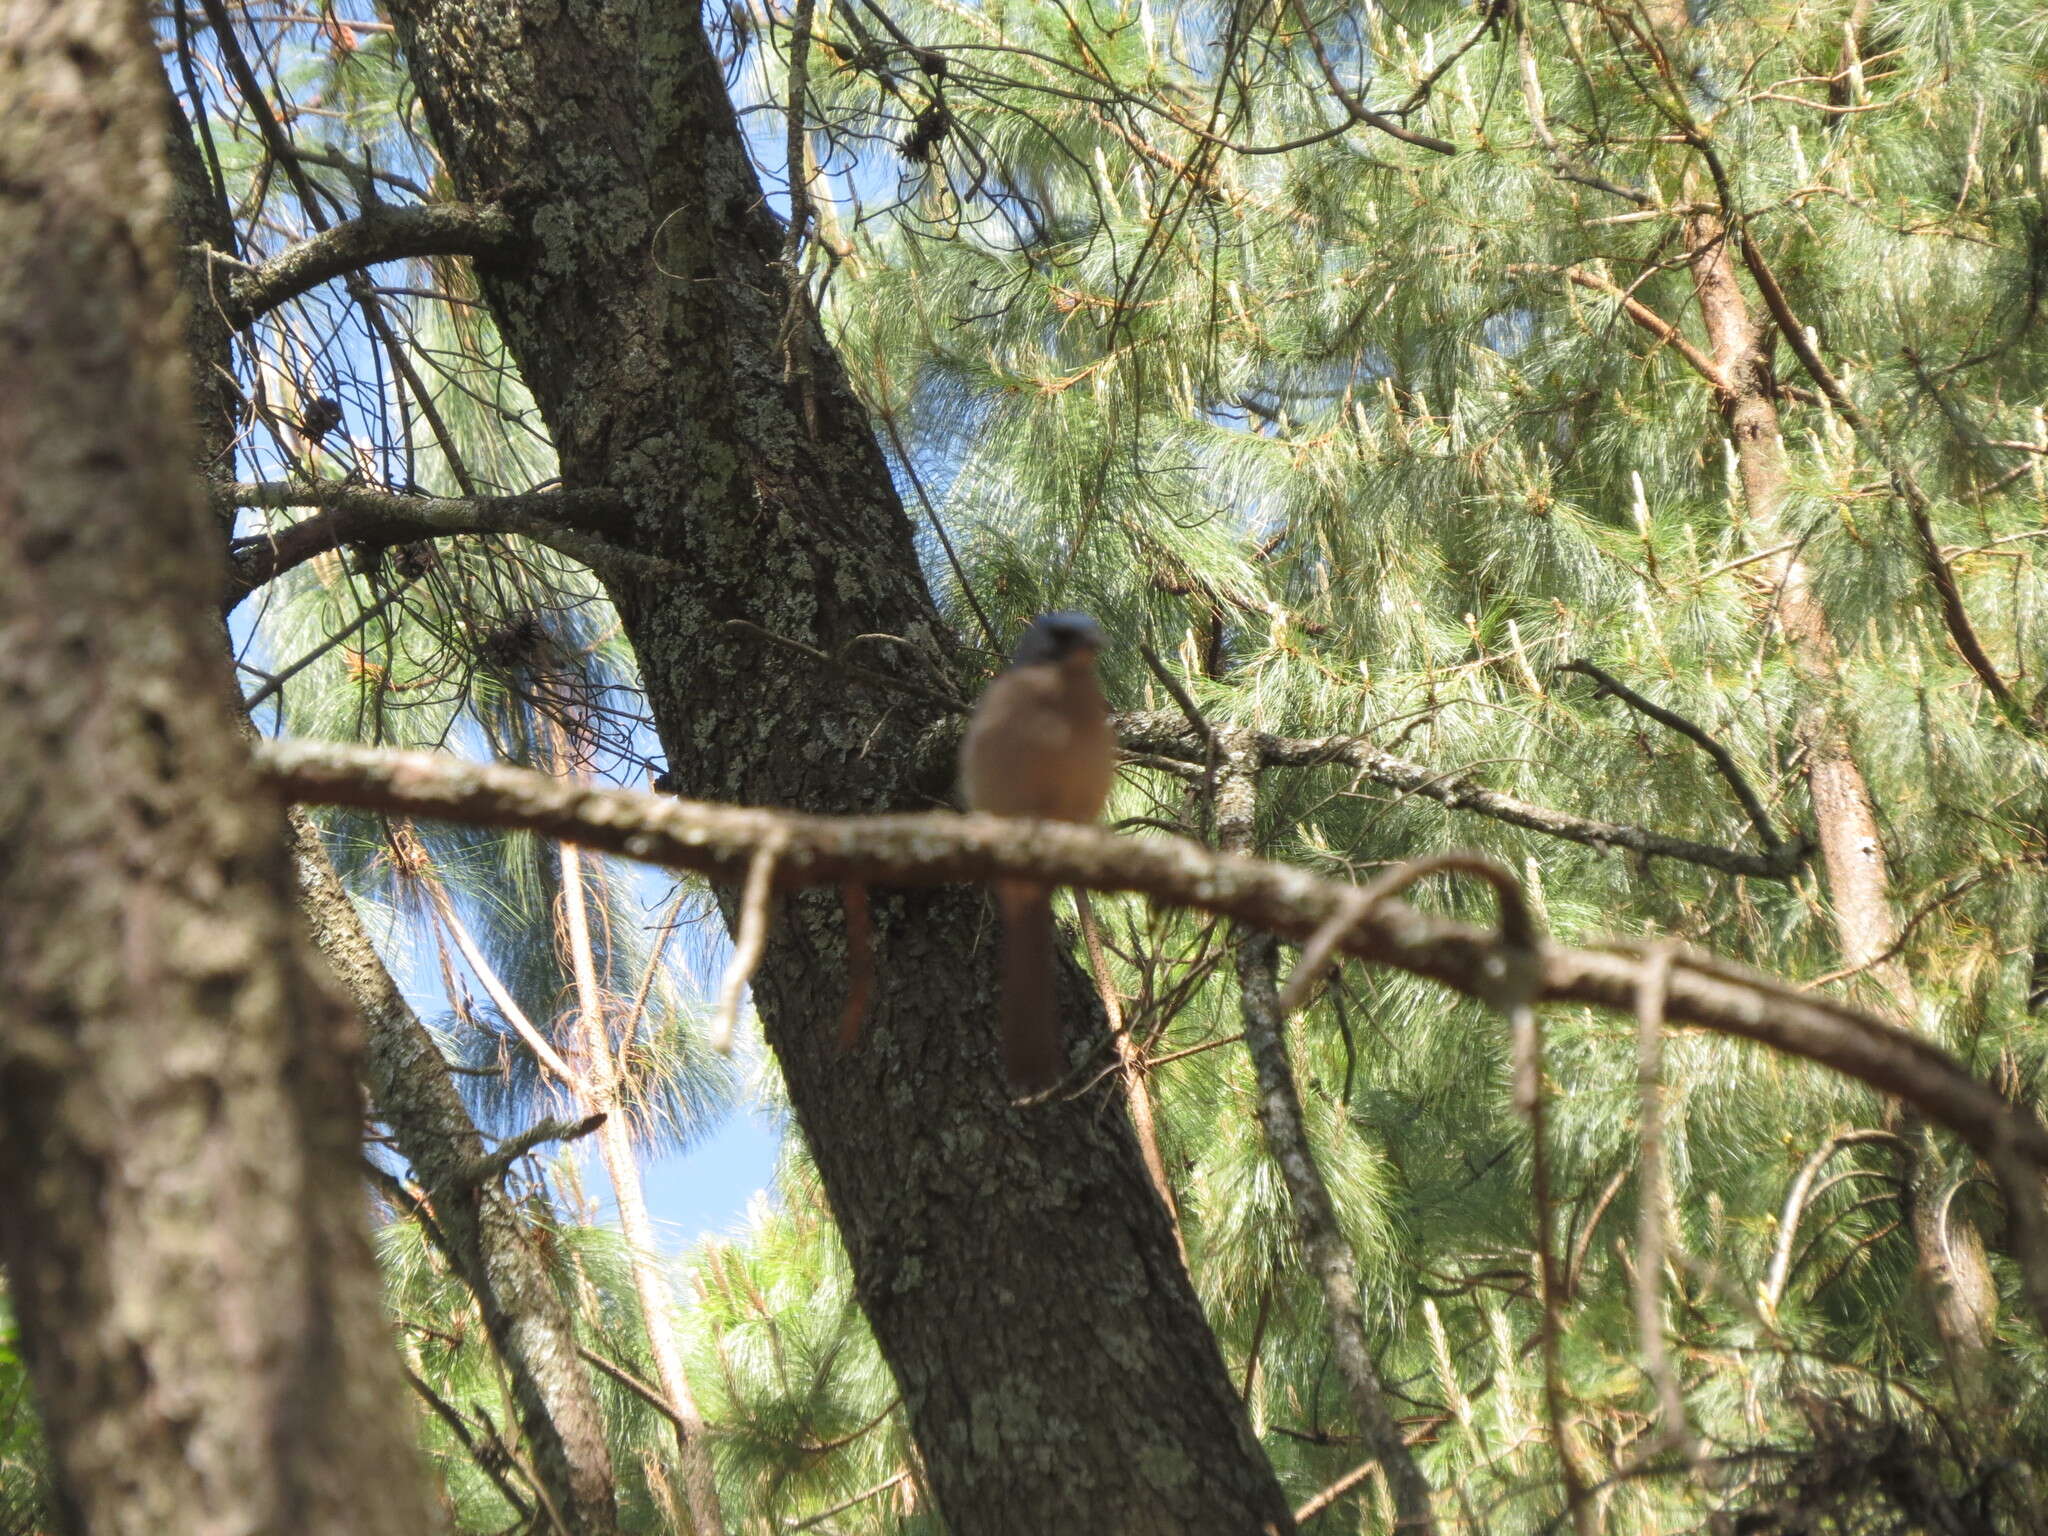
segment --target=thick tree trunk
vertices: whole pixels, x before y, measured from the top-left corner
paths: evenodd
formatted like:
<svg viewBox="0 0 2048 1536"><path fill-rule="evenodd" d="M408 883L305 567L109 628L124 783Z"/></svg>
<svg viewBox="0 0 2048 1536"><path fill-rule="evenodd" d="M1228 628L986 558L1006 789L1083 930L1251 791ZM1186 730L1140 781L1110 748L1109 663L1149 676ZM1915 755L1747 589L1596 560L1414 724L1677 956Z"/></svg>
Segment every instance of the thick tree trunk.
<svg viewBox="0 0 2048 1536"><path fill-rule="evenodd" d="M788 305L779 245L694 7L405 1L393 7L420 92L457 184L470 193L505 192L530 216L538 247L522 265L483 268L486 293L552 431L569 485L613 485L641 502L632 550L674 561L673 580L611 579L678 788L692 796L843 812L927 805L945 786L916 780L919 740L934 718L917 693L952 650L922 582L909 529L864 415L807 317L788 358L779 344ZM834 1045L847 968L837 901L812 894L785 904L754 986L756 999L854 1264L863 1305L897 1378L943 1514L959 1535L1075 1529L1184 1535L1289 1528L1287 1507L1244 1418L1113 1089L1023 1113L1008 1107L996 1066L989 912L979 892L875 893L876 979L860 1051L843 1056ZM860 686L764 637L763 630L906 681L903 692ZM1062 1011L1108 1051L1085 984L1063 966Z"/></svg>
<svg viewBox="0 0 2048 1536"><path fill-rule="evenodd" d="M371 943L311 821L294 810L291 823L302 907L314 940L354 1000L368 1031L364 1068L372 1109L417 1177L449 1259L475 1296L485 1328L511 1379L521 1427L532 1449L535 1472L571 1536L602 1536L616 1528L613 1474L601 1408L578 1350L571 1314L517 1210L494 1177L481 1180L474 1173L486 1152L439 1048L404 998Z"/></svg>
<svg viewBox="0 0 2048 1536"><path fill-rule="evenodd" d="M1775 594L1775 616L1804 687L1793 725L1800 746L1838 945L1845 966L1865 966L1898 1011L1910 1019L1918 1014L1915 987L1902 962L1886 956L1898 939L1898 922L1875 803L1838 703L1841 687L1839 652L1804 563L1797 550L1762 564ZM1752 313L1738 278L1731 242L1716 215L1698 214L1685 223L1696 297L1714 361L1726 383L1720 400L1756 542L1775 546L1789 537L1781 519L1787 474L1765 330ZM1979 1233L1961 1218L1943 1223L1939 1152L1919 1124L1907 1125L1901 1203L1938 1329L1951 1347L1972 1358L1985 1350L1995 1322L1996 1292Z"/></svg>
<svg viewBox="0 0 2048 1536"><path fill-rule="evenodd" d="M437 1046L403 997L366 934L310 819L293 810L289 832L303 910L313 940L352 998L367 1032L363 1070L374 1116L383 1121L424 1190L450 1261L472 1290L493 1346L507 1369L536 1474L570 1536L608 1536L616 1527L614 1481L602 1412L588 1371L578 1356L571 1316L517 1212L494 1180L479 1183L469 1173L483 1155L483 1145ZM209 474L232 479L235 431L241 404L233 373L232 333L222 313L217 271L206 250L233 251L233 225L174 97L169 99L166 150L172 186L170 213L180 248L179 277L186 305L187 345L194 380L199 464ZM231 513L220 532L232 534Z"/></svg>
<svg viewBox="0 0 2048 1536"><path fill-rule="evenodd" d="M418 1536L429 1520L413 1432L365 1233L349 1018L302 944L275 807L251 775L229 702L217 612L222 548L190 470L190 396L167 230L162 89L140 6L94 0L59 6L15 0L0 6L0 658L0 975L0 1246L57 1474L63 1521L97 1536L244 1531Z"/></svg>

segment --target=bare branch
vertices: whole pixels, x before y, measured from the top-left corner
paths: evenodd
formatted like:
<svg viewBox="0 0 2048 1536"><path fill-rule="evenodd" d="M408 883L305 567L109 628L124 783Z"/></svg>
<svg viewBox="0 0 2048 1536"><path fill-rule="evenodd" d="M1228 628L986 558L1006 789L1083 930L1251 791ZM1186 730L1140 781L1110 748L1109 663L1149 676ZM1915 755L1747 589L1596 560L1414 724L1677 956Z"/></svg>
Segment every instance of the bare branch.
<svg viewBox="0 0 2048 1536"><path fill-rule="evenodd" d="M1624 314L1639 327L1676 352L1720 395L1728 393L1730 387L1724 372L1681 333L1677 327L1611 280L1577 267L1553 268L1517 267L1507 269L1512 273L1539 271L1555 272L1575 285L1616 300Z"/></svg>
<svg viewBox="0 0 2048 1536"><path fill-rule="evenodd" d="M1560 666L1558 671L1578 673L1594 681L1601 693L1613 695L1641 714L1692 740L1706 752L1738 800L1766 849L1775 850L1784 845L1757 795L1727 749L1692 721L1645 698L1587 659L1579 658Z"/></svg>
<svg viewBox="0 0 2048 1536"><path fill-rule="evenodd" d="M1804 864L1807 850L1798 843L1784 843L1763 852L1723 848L1637 826L1575 815L1475 785L1461 773L1440 771L1386 753L1362 737L1286 738L1261 734L1258 740L1261 767L1306 767L1337 763L1352 768L1370 782L1433 801L1450 809L1470 811L1505 823L1601 849L1623 848L1645 856L1666 857L1727 873L1783 881ZM1124 749L1200 763L1199 747L1173 712L1156 711L1118 715L1116 722Z"/></svg>
<svg viewBox="0 0 2048 1536"><path fill-rule="evenodd" d="M1363 1438L1386 1472L1398 1512L1400 1529L1429 1536L1435 1531L1430 1486L1404 1445L1367 1342L1355 1261L1340 1227L1329 1191L1309 1144L1284 1037L1285 1021L1275 990L1276 945L1269 935L1253 934L1238 952L1244 1038L1258 1074L1256 1116L1287 1191L1304 1263L1319 1283L1333 1352Z"/></svg>
<svg viewBox="0 0 2048 1536"><path fill-rule="evenodd" d="M478 824L517 827L738 884L769 837L783 837L776 882L783 889L860 880L873 884L927 885L1022 877L1097 890L1137 892L1171 904L1215 912L1298 942L1309 937L1353 896L1353 889L1289 866L1215 853L1179 838L1124 838L1094 827L942 813L831 817L719 805L557 782L532 772L423 753L394 753L313 741L268 741L255 747L258 768L283 797ZM1952 1057L1911 1030L1701 951L1674 947L1665 1016L1818 1063L1895 1096L1993 1160L2048 1167L2048 1128L1965 1071ZM1422 976L1482 1001L1498 997L1502 947L1493 933L1387 902L1361 919L1342 942L1343 952ZM1620 939L1599 950L1546 946L1540 952L1536 998L1634 1012L1645 946Z"/></svg>
<svg viewBox="0 0 2048 1536"><path fill-rule="evenodd" d="M331 226L261 265L242 271L229 282L221 299L221 315L232 328L242 329L284 304L333 279L378 263L414 257L460 254L482 259L506 257L518 249L522 237L508 211L499 204L434 203L411 206L376 204L360 216Z"/></svg>
<svg viewBox="0 0 2048 1536"><path fill-rule="evenodd" d="M1449 141L1416 132L1369 107L1344 85L1302 0L1294 0L1294 7L1327 85L1354 122L1366 124L1402 142L1446 156L1456 155L1456 146ZM1420 105L1420 99L1415 99L1408 106ZM1426 98L1426 90L1417 94Z"/></svg>
<svg viewBox="0 0 2048 1536"><path fill-rule="evenodd" d="M1282 1015L1290 1015L1306 1005L1310 992L1328 965L1348 930L1382 903L1434 873L1451 872L1475 875L1495 886L1501 910L1501 929L1504 942L1515 948L1531 949L1539 939L1520 883L1493 863L1467 854L1453 853L1414 860L1388 871L1351 895L1339 912L1323 923L1303 946L1295 969L1279 999Z"/></svg>
<svg viewBox="0 0 2048 1536"><path fill-rule="evenodd" d="M556 1141L567 1143L587 1135L604 1123L606 1115L599 1111L576 1121L546 1118L506 1141L465 1169L465 1176L472 1185L488 1183L503 1175L516 1162L544 1143Z"/></svg>
<svg viewBox="0 0 2048 1536"><path fill-rule="evenodd" d="M259 587L322 553L352 543L379 549L417 540L486 533L518 534L597 568L608 562L654 562L611 546L595 534L622 529L630 513L625 499L613 492L596 489L564 489L519 495L448 498L406 495L327 482L217 484L210 493L217 511L238 508L318 508L320 514L271 533L237 541L223 607L229 610Z"/></svg>
<svg viewBox="0 0 2048 1536"><path fill-rule="evenodd" d="M1899 1142L1896 1132L1879 1129L1862 1129L1840 1132L1826 1140L1805 1162L1788 1190L1780 1218L1777 1243L1761 1293L1761 1300L1766 1317L1773 1316L1783 1296L1791 1264L1793 1243L1810 1189L1819 1173L1837 1152L1850 1145L1876 1141Z"/></svg>
<svg viewBox="0 0 2048 1536"><path fill-rule="evenodd" d="M638 1397L665 1417L679 1430L688 1430L688 1423L673 1403L654 1386L627 1368L580 1344L575 1352L585 1361Z"/></svg>
<svg viewBox="0 0 2048 1536"><path fill-rule="evenodd" d="M769 923L769 907L774 885L775 866L783 841L772 834L757 847L750 861L739 910L734 950L721 983L719 1006L708 1040L712 1048L722 1054L730 1054L737 1018L740 996L759 964L765 948Z"/></svg>

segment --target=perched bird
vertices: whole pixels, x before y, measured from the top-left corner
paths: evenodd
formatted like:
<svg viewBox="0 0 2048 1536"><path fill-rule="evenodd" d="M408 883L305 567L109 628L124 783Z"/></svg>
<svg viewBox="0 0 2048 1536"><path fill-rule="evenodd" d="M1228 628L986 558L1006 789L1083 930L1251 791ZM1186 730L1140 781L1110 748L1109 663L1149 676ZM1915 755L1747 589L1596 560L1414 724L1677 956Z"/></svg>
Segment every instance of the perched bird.
<svg viewBox="0 0 2048 1536"><path fill-rule="evenodd" d="M1013 655L1011 666L988 687L973 713L961 750L961 784L970 811L1086 823L1098 818L1115 776L1118 749L1093 664L1106 639L1090 616L1057 611L1034 618ZM1004 933L1001 1021L1005 1065L1013 1087L1024 1093L1041 1091L1057 1080L1063 1065L1062 1039L1053 994L1053 935L1049 885L1032 881L995 881Z"/></svg>

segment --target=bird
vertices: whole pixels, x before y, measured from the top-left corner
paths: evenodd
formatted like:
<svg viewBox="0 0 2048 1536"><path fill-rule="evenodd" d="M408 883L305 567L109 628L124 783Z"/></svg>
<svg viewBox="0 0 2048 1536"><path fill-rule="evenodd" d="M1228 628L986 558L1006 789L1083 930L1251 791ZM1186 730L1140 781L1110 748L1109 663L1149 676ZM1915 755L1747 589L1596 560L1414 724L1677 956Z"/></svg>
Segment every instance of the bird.
<svg viewBox="0 0 2048 1536"><path fill-rule="evenodd" d="M960 751L960 786L969 811L1089 824L1099 818L1115 776L1118 746L1094 666L1107 641L1099 625L1083 612L1042 613L1031 621L1005 670L985 689L970 718ZM1005 878L994 883L1003 924L1001 1023L1004 1064L1012 1088L1027 1096L1053 1086L1065 1061L1053 989L1053 937L1050 883Z"/></svg>

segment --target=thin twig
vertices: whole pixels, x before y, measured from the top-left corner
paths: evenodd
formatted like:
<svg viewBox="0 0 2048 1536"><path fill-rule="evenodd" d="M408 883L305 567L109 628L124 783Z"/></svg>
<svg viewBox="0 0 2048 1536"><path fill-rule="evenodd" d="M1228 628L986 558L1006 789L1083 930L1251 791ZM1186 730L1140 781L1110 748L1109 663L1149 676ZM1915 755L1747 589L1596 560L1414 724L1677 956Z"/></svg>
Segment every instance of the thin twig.
<svg viewBox="0 0 2048 1536"><path fill-rule="evenodd" d="M805 107L808 96L807 65L815 0L796 0L791 26L788 59L786 125L787 187L789 210L782 263L788 293L781 331L785 381L797 385L808 436L815 442L818 434L816 386L813 374L810 298L800 259L812 215L805 154Z"/></svg>
<svg viewBox="0 0 2048 1536"><path fill-rule="evenodd" d="M832 1516L882 1494L909 1479L912 1473L906 1469L809 1517L785 1524L784 1529L794 1532L812 1529Z"/></svg>
<svg viewBox="0 0 2048 1536"><path fill-rule="evenodd" d="M583 1090L583 1080L524 1013L463 924L441 879L429 869L423 868L419 876L445 929L502 1016L536 1058L563 1083L579 1095Z"/></svg>
<svg viewBox="0 0 2048 1536"><path fill-rule="evenodd" d="M408 1367L402 1366L406 1378L415 1391L446 1424L472 1460L486 1475L524 1523L532 1518L533 1510L505 1476L499 1458L503 1449L494 1444L491 1448L498 1455L489 1455L477 1445L469 1426L460 1413Z"/></svg>
<svg viewBox="0 0 2048 1536"><path fill-rule="evenodd" d="M1444 772L1395 756L1361 735L1290 739L1261 732L1256 740L1260 768L1342 766L1352 769L1368 782L1433 801L1447 809L1474 813L1503 823L1599 849L1625 849L1649 857L1664 857L1728 873L1786 882L1805 864L1809 852L1803 841L1784 842L1774 849L1722 848L1632 824L1603 821L1524 801L1471 781L1469 767ZM1177 710L1161 710L1120 713L1114 722L1126 751L1169 759L1178 756L1191 763L1208 761L1207 737L1197 730L1193 741Z"/></svg>
<svg viewBox="0 0 2048 1536"><path fill-rule="evenodd" d="M708 1043L723 1055L731 1052L741 994L757 968L765 950L775 870L784 841L772 839L763 843L753 854L742 895L734 951L721 983L720 1000Z"/></svg>
<svg viewBox="0 0 2048 1536"><path fill-rule="evenodd" d="M641 1399L671 1421L675 1428L687 1432L692 1428L680 1411L655 1387L625 1367L580 1344L576 1352L585 1361Z"/></svg>
<svg viewBox="0 0 2048 1536"><path fill-rule="evenodd" d="M746 632L807 657L851 679L902 692L921 698L950 714L967 714L969 705L959 697L950 697L923 686L848 662L802 642L776 633L748 620L733 619L725 621L727 628Z"/></svg>
<svg viewBox="0 0 2048 1536"><path fill-rule="evenodd" d="M1991 868L1962 879L1925 901L1901 925L1893 941L1882 950L1857 964L1838 969L1803 984L1804 989L1811 990L1859 975L1887 962L1903 951L1918 924L1940 907L1956 900L1983 883L2008 873L2025 860L2008 858Z"/></svg>
<svg viewBox="0 0 2048 1536"><path fill-rule="evenodd" d="M1596 697L1609 693L1644 715L1687 737L1704 750L1736 797L1765 847L1774 851L1784 844L1756 793L1739 768L1730 752L1698 725L1643 696L1585 658L1579 658L1559 666L1558 671L1582 674L1597 683Z"/></svg>
<svg viewBox="0 0 2048 1536"><path fill-rule="evenodd" d="M1205 842L1211 834L1218 768L1221 749L1217 730L1207 719L1185 686L1166 666L1162 659L1150 645L1141 642L1138 648L1142 659L1172 698L1197 736L1204 744L1202 810L1203 823L1202 830Z"/></svg>
<svg viewBox="0 0 2048 1536"><path fill-rule="evenodd" d="M1311 992L1334 957L1346 934L1387 900L1426 877L1443 872L1476 873L1469 855L1449 854L1410 861L1383 873L1362 889L1314 933L1302 949L1297 965L1279 999L1283 1015L1291 1016L1305 1006ZM1517 885L1516 900L1521 896Z"/></svg>

